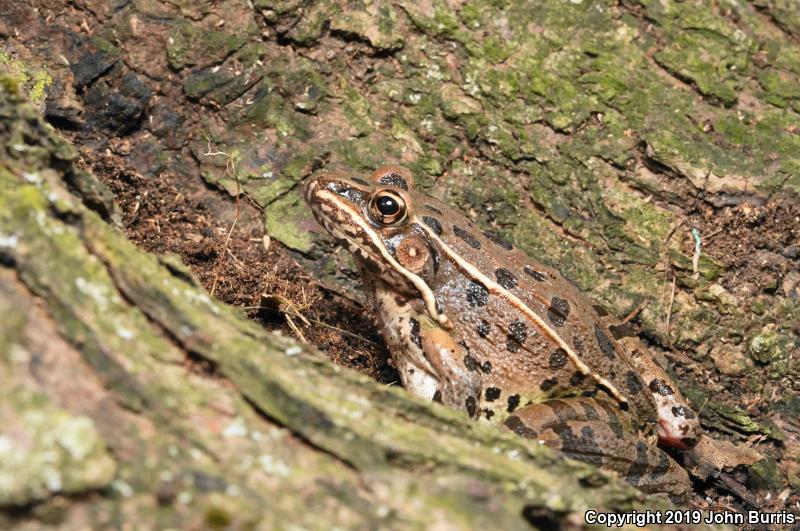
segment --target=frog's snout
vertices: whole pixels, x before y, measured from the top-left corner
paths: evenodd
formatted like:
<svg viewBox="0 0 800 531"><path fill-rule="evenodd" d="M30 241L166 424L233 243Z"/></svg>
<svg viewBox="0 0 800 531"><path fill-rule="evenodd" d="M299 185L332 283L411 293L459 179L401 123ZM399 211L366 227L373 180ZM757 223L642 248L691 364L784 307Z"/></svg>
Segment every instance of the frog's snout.
<svg viewBox="0 0 800 531"><path fill-rule="evenodd" d="M316 198L318 191L322 188L321 185L322 177L318 177L316 178L310 178L304 181L302 186L304 198L308 204L312 205L316 202Z"/></svg>

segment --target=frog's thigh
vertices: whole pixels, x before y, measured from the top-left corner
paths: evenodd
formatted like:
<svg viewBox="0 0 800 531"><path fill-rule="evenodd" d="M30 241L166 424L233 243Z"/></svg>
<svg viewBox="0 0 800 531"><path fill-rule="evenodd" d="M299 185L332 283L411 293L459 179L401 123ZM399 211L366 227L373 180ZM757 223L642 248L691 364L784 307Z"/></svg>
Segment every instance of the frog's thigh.
<svg viewBox="0 0 800 531"><path fill-rule="evenodd" d="M631 427L630 417L623 412L603 402L585 398L566 398L528 406L517 411L506 420L505 425L519 435L537 440L569 457L616 472L627 481L646 492L663 492L679 495L685 494L691 486L687 473L663 451L641 439Z"/></svg>
<svg viewBox="0 0 800 531"><path fill-rule="evenodd" d="M696 445L701 434L699 420L689 404L666 373L652 358L650 354L636 337L623 337L617 340L629 356L637 371L649 389L657 406L659 419L657 428L660 445L684 449L691 448Z"/></svg>

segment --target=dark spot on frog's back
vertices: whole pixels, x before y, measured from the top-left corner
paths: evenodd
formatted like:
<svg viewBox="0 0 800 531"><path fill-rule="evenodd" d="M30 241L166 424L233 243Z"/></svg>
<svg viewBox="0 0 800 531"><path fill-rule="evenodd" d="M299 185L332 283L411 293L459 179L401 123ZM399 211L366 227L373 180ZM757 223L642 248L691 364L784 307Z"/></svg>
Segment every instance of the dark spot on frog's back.
<svg viewBox="0 0 800 531"><path fill-rule="evenodd" d="M541 390L547 392L558 384L558 380L555 378L550 378L541 382L540 387Z"/></svg>
<svg viewBox="0 0 800 531"><path fill-rule="evenodd" d="M527 338L527 327L523 322L516 320L509 325L509 332L507 338L506 348L511 352L517 352L524 343Z"/></svg>
<svg viewBox="0 0 800 531"><path fill-rule="evenodd" d="M547 280L547 276L543 273L534 269L527 265L523 269L524 272L539 282L543 282Z"/></svg>
<svg viewBox="0 0 800 531"><path fill-rule="evenodd" d="M512 412L519 406L520 400L520 394L515 394L508 396L507 401L507 412Z"/></svg>
<svg viewBox="0 0 800 531"><path fill-rule="evenodd" d="M437 236L441 236L443 231L442 232L442 227L440 222L435 218L428 216L422 216L422 220L426 225L432 229Z"/></svg>
<svg viewBox="0 0 800 531"><path fill-rule="evenodd" d="M630 370L626 372L626 386L631 395L635 395L641 392L643 388L643 384L639 376L636 372Z"/></svg>
<svg viewBox="0 0 800 531"><path fill-rule="evenodd" d="M410 318L410 326L411 340L418 348L422 349L422 339L420 333L420 324L418 320L414 318Z"/></svg>
<svg viewBox="0 0 800 531"><path fill-rule="evenodd" d="M464 365L468 370L477 372L480 368L479 362L473 357L468 353L464 358Z"/></svg>
<svg viewBox="0 0 800 531"><path fill-rule="evenodd" d="M429 210L437 214L442 215L443 215L442 211L439 209L429 204L425 204L424 206Z"/></svg>
<svg viewBox="0 0 800 531"><path fill-rule="evenodd" d="M484 231L483 233L485 237L497 245L507 250L513 250L513 245L498 235L490 231Z"/></svg>
<svg viewBox="0 0 800 531"><path fill-rule="evenodd" d="M509 290L514 288L517 286L518 282L515 276L508 270L504 268L499 268L495 270L495 275L498 282L503 288Z"/></svg>
<svg viewBox="0 0 800 531"><path fill-rule="evenodd" d="M481 367L481 369L485 374L491 373L492 369L492 367L491 362L487 360L484 363Z"/></svg>
<svg viewBox="0 0 800 531"><path fill-rule="evenodd" d="M527 326L523 321L516 320L509 325L509 335L521 343L523 343L527 338Z"/></svg>
<svg viewBox="0 0 800 531"><path fill-rule="evenodd" d="M560 369L566 365L567 359L567 355L565 350L561 348L557 348L551 355L549 359L549 367L554 370Z"/></svg>
<svg viewBox="0 0 800 531"><path fill-rule="evenodd" d="M606 357L610 359L614 359L616 355L616 350L614 345L612 341L599 325L595 323L594 328L596 338L599 347L601 351Z"/></svg>
<svg viewBox="0 0 800 531"><path fill-rule="evenodd" d="M554 326L559 327L563 326L569 316L570 308L568 301L559 297L554 296L551 300L550 306L547 311L547 315L549 320Z"/></svg>
<svg viewBox="0 0 800 531"><path fill-rule="evenodd" d="M476 239L467 231L457 226L454 226L453 229L455 235L466 243L466 244L475 249L481 249L481 243Z"/></svg>
<svg viewBox="0 0 800 531"><path fill-rule="evenodd" d="M491 330L491 325L485 320L481 320L478 324L476 328L478 335L482 338L486 338L489 334Z"/></svg>
<svg viewBox="0 0 800 531"><path fill-rule="evenodd" d="M487 304L489 295L488 291L484 285L471 281L466 290L466 297L469 304L474 307L481 307Z"/></svg>
<svg viewBox="0 0 800 531"><path fill-rule="evenodd" d="M485 396L486 400L490 402L498 399L501 395L501 389L494 387L488 387L485 391Z"/></svg>
<svg viewBox="0 0 800 531"><path fill-rule="evenodd" d="M407 191L409 188L407 183L405 179L401 176L394 173L389 173L380 178L379 182L384 185L396 187Z"/></svg>
<svg viewBox="0 0 800 531"><path fill-rule="evenodd" d="M649 388L653 393L657 393L663 396L671 395L674 394L674 391L663 379L657 378L652 380L649 384Z"/></svg>

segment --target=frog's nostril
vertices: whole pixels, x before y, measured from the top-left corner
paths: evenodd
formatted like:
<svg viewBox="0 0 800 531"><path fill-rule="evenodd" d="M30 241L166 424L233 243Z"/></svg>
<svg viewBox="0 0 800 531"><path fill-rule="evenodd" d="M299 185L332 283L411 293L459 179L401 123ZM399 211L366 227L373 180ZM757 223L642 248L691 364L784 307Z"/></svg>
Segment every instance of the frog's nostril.
<svg viewBox="0 0 800 531"><path fill-rule="evenodd" d="M337 194L341 194L347 189L341 182L335 181L325 181L320 183L320 188L323 188Z"/></svg>

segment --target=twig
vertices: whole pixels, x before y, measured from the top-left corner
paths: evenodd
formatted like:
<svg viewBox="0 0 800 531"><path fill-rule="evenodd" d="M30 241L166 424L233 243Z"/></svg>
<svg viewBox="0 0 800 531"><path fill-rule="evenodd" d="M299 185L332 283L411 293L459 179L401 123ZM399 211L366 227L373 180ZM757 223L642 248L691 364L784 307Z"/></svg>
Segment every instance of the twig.
<svg viewBox="0 0 800 531"><path fill-rule="evenodd" d="M691 234L694 240L694 251L692 260L693 274L693 278L697 279L699 275L698 269L699 261L701 253L702 241L699 231L695 228L691 228Z"/></svg>
<svg viewBox="0 0 800 531"><path fill-rule="evenodd" d="M649 299L645 299L624 318L618 325L625 325L636 317L649 303Z"/></svg>
<svg viewBox="0 0 800 531"><path fill-rule="evenodd" d="M365 343L375 346L379 346L378 344L359 335L329 324L314 318L304 316L300 314L284 309L277 309L282 313L297 317L307 321L307 324L315 324L338 332L342 334L353 338ZM264 309L264 306L258 305L260 306L247 306L243 309L250 310L257 310Z"/></svg>
<svg viewBox="0 0 800 531"><path fill-rule="evenodd" d="M225 174L233 178L236 184L235 207L235 217L228 231L221 250L218 254L216 262L214 266L214 279L210 291L212 297L215 293L224 257L227 253L233 256L228 247L231 237L240 217L241 211L240 198L242 193L241 186L233 157L226 152L222 151L212 151L211 141L209 137L204 133L207 143L207 152L202 155L207 156L226 156L226 165Z"/></svg>
<svg viewBox="0 0 800 531"><path fill-rule="evenodd" d="M709 396L708 398L707 396L705 400L697 412L698 418L709 400Z"/></svg>

